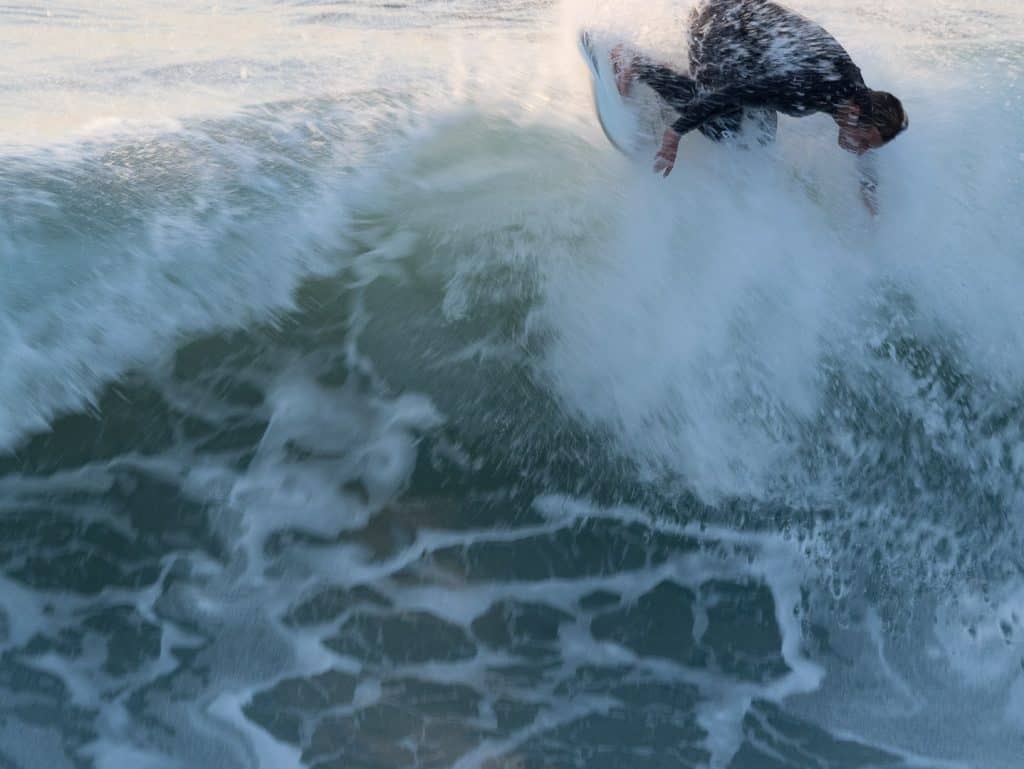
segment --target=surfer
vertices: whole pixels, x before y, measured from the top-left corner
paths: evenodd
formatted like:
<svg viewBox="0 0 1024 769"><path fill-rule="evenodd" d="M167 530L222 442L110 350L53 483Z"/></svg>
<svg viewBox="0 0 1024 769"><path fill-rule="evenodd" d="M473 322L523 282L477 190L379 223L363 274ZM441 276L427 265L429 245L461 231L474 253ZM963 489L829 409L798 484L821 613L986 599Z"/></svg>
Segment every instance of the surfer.
<svg viewBox="0 0 1024 769"><path fill-rule="evenodd" d="M839 125L838 146L861 157L887 143L907 128L909 121L900 101L890 93L868 89L858 68L844 48L823 27L769 0L707 0L690 14L690 72L687 76L618 47L611 53L618 87L625 96L636 79L647 84L680 115L677 121L665 131L654 169L666 176L673 170L681 137L695 128L714 141L737 137L753 127L757 141L765 144L774 140L779 112L798 117L824 111ZM874 175L869 164L862 161L862 193L869 210L876 212Z"/></svg>

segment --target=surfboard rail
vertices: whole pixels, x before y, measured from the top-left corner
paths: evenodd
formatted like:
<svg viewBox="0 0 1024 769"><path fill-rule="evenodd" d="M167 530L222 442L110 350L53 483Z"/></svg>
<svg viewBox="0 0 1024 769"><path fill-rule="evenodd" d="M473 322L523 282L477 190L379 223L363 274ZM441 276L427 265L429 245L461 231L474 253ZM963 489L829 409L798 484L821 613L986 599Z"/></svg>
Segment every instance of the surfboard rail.
<svg viewBox="0 0 1024 769"><path fill-rule="evenodd" d="M591 74L592 95L595 114L602 131L612 146L628 157L635 159L648 159L653 157L664 131L671 123L662 102L650 88L640 83L635 84L632 95L624 98L619 92L611 60L612 46L604 44L591 30L582 29L578 36L578 47Z"/></svg>

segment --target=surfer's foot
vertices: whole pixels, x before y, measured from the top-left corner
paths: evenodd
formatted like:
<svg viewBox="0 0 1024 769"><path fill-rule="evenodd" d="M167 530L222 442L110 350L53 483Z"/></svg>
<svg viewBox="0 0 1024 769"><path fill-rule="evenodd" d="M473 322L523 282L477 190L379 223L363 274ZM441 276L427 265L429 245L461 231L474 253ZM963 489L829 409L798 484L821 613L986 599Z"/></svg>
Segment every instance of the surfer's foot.
<svg viewBox="0 0 1024 769"><path fill-rule="evenodd" d="M626 50L624 44L620 44L611 49L610 56L618 92L624 97L629 96L635 76L634 72L636 56Z"/></svg>

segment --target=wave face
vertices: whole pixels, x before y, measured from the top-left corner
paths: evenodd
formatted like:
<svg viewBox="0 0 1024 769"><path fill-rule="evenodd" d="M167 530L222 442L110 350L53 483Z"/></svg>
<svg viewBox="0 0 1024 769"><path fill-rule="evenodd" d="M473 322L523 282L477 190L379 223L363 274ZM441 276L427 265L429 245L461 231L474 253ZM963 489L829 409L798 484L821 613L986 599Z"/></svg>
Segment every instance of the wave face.
<svg viewBox="0 0 1024 769"><path fill-rule="evenodd" d="M615 154L596 125L574 34L583 25L681 61L685 4L436 2L188 3L162 10L131 3L0 7L0 361L0 766L535 769L649 767L769 768L1017 767L1024 733L1024 310L1024 133L1020 84L1024 15L1015 3L794 1L843 40L871 84L902 96L912 129L878 155L881 215L872 221L859 203L855 171L827 118L783 119L777 145L750 151L688 137L667 181Z"/></svg>

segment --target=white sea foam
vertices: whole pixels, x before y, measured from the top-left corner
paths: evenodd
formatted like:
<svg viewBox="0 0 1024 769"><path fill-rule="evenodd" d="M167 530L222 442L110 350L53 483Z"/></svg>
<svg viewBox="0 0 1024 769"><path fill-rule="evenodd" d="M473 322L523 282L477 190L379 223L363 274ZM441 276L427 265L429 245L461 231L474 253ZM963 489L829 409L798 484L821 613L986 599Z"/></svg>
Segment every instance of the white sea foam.
<svg viewBox="0 0 1024 769"><path fill-rule="evenodd" d="M273 161L248 150L215 161L225 167L206 169L199 178L190 178L188 166L206 164L205 150L165 136L159 140L138 139L128 145L87 147L82 156L68 160L74 170L67 182L49 183L57 159L44 154L9 165L0 183L9 195L0 242L5 261L5 282L0 290L0 350L6 365L0 387L0 446L9 449L28 434L45 429L56 414L94 404L98 388L130 367L147 367L161 362L187 333L244 324L289 307L299 279L329 268L323 249L342 239L344 211L333 189L312 190L306 200L289 200L274 181L254 173L247 180L231 176L249 165ZM104 194L117 196L113 203L91 198L91 185L109 185ZM219 207L214 200L240 188L244 190L232 206ZM115 170L93 175L105 162ZM103 162L105 150L115 157Z"/></svg>

